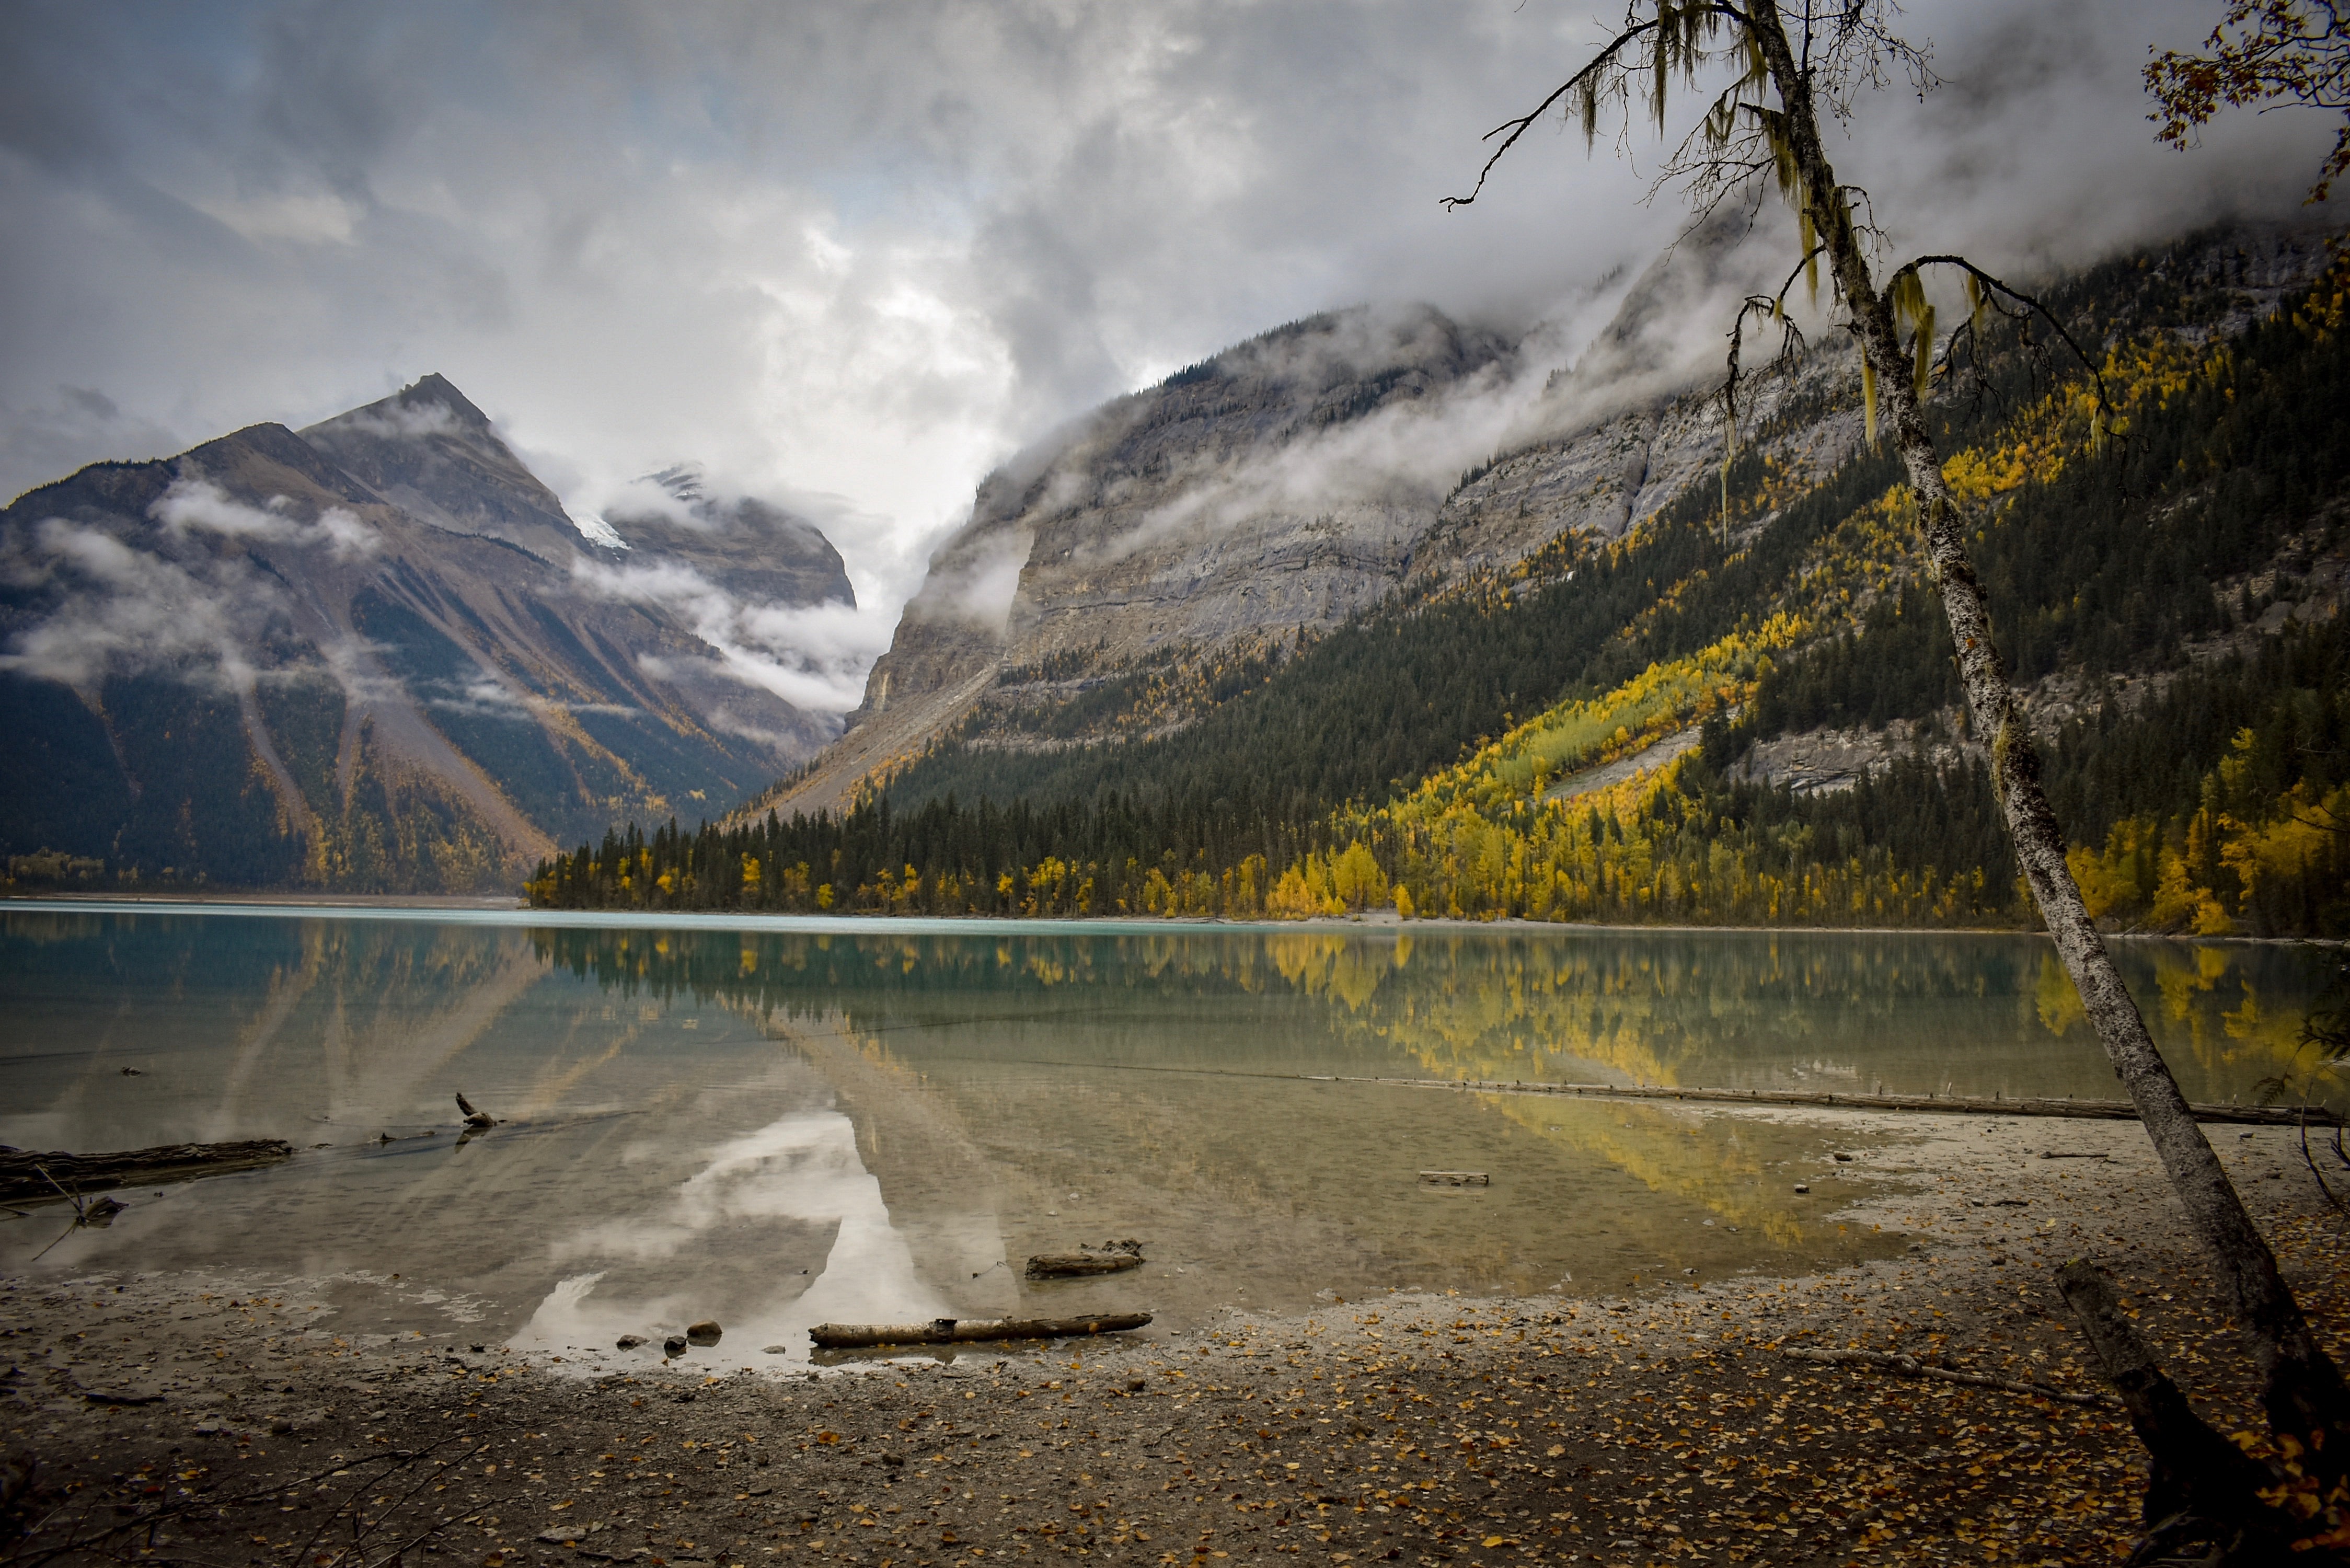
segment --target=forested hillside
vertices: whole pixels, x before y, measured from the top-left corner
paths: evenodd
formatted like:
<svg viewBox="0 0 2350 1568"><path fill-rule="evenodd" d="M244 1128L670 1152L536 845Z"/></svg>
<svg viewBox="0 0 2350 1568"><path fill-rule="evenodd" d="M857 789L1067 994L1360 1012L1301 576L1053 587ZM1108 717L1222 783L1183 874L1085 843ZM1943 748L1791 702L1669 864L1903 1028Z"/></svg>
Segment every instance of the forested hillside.
<svg viewBox="0 0 2350 1568"><path fill-rule="evenodd" d="M1617 539L1568 531L1511 567L1429 583L1316 639L1238 648L1089 686L1080 733L1127 704L1197 715L1175 730L1117 742L1015 749L950 739L893 774L849 813L684 832L622 830L540 868L531 897L553 905L1299 916L1392 905L1409 915L1850 924L2013 924L2029 919L1958 697L1939 606L1916 575L1908 501L1893 460L1857 442L1823 472L1789 462L1773 436L1836 419L1856 397L1841 346L1822 346L1740 457ZM2267 312L2230 286L2229 245L2208 240L2070 279L2051 304L2093 346L2124 418L2121 439L2093 450L2079 377L2057 377L2014 331L1988 334L1978 376L1946 374L1932 406L1950 481L1981 519L1973 545L2011 670L2050 749L2048 780L2094 910L2117 926L2278 934L2350 931L2350 689L2339 610L2350 462L2350 357L2341 265ZM1861 760L1829 780L1785 763L1825 748Z"/></svg>

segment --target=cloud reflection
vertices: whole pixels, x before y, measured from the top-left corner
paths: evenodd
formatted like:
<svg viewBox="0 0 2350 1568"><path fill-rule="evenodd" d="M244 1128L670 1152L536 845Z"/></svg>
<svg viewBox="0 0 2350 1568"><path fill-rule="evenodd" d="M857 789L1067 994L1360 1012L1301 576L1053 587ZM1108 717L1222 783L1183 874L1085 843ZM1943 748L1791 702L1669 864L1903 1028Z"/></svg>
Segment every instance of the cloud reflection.
<svg viewBox="0 0 2350 1568"><path fill-rule="evenodd" d="M837 1111L797 1112L720 1145L664 1207L582 1228L553 1249L556 1261L601 1265L561 1279L509 1343L528 1351L609 1346L624 1333L660 1338L705 1316L716 1316L725 1333L717 1351L694 1350L693 1366L727 1368L808 1360L808 1328L822 1322L904 1322L954 1315L954 1309L920 1276L908 1239L894 1227L878 1179L862 1162L850 1117ZM775 1237L778 1269L764 1290L745 1286L741 1255L759 1244L744 1232L778 1227L830 1227L830 1247L806 1278L782 1264L794 1251L787 1238ZM628 1283L609 1291L599 1288L619 1264L671 1264L653 1276L670 1287L651 1286L639 1268L627 1270ZM762 1354L769 1344L788 1347L781 1358ZM714 1289L734 1294L731 1304L712 1300Z"/></svg>

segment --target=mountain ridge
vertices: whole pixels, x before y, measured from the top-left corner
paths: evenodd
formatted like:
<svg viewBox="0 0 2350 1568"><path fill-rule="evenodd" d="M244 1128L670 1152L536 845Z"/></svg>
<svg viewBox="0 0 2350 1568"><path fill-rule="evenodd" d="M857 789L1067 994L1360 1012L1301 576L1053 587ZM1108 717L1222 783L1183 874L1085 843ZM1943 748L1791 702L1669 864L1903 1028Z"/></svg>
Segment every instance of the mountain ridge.
<svg viewBox="0 0 2350 1568"><path fill-rule="evenodd" d="M704 638L709 602L795 609L855 602L837 554L814 525L755 500L728 503L792 545L787 569L728 571L723 559L649 526L633 547L606 545L587 535L464 394L438 374L303 431L258 422L157 461L98 463L23 494L0 514L0 705L39 763L0 767L0 836L11 859L63 857L83 880L446 891L505 887L556 844L621 812L723 806L830 737L836 723L743 678L743 657ZM79 807L57 806L46 771L82 780ZM694 608L645 588L649 575L693 588Z"/></svg>

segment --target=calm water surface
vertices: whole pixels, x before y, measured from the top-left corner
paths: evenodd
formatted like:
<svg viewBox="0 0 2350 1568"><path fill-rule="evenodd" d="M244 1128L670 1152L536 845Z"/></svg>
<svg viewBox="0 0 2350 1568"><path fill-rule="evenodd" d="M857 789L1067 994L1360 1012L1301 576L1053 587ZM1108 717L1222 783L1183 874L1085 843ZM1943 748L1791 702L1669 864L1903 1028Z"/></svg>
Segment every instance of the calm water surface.
<svg viewBox="0 0 2350 1568"><path fill-rule="evenodd" d="M1834 1123L1318 1080L1405 1077L2112 1096L2114 1082L2044 942L2021 937L813 922L549 923L546 917L14 906L0 915L0 1144L77 1150L280 1136L304 1151L279 1169L124 1195L132 1206L109 1228L64 1235L59 1209L0 1222L0 1271L61 1274L200 1271L325 1290L351 1330L494 1339L560 1355L714 1316L727 1331L712 1366L802 1363L810 1324L1147 1308L1178 1327L1228 1306L1280 1311L1400 1287L1531 1294L1794 1268L1895 1250L1904 1239L1837 1224L1835 1211L1865 1187L1846 1171L1808 1199L1792 1191L1858 1144ZM2289 1068L2318 968L2295 949L2130 942L2116 956L2192 1098L2255 1097L2259 1082ZM1040 1285L1019 1278L1028 1254L1133 1236L1152 1261L1125 1276ZM456 1137L456 1092L509 1120L484 1137ZM1435 1191L1416 1179L1423 1168L1488 1170L1491 1189Z"/></svg>

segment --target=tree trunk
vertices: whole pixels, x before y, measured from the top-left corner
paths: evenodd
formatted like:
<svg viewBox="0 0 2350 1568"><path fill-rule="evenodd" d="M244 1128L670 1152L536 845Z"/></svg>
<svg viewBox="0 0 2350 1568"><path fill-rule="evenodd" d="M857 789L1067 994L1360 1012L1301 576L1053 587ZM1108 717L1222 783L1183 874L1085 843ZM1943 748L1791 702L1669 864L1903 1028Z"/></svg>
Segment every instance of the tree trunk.
<svg viewBox="0 0 2350 1568"><path fill-rule="evenodd" d="M2196 1236L2217 1261L2229 1303L2253 1341L2266 1381L2265 1402L2272 1430L2303 1436L2340 1429L2343 1438L2320 1449L2336 1456L2350 1445L2350 1399L2338 1369L2318 1346L2273 1258L2204 1137L2088 914L2065 859L2064 844L2041 784L2037 752L1993 644L1986 602L1965 548L1962 523L1912 388L1913 362L1899 345L1890 303L1879 294L1821 140L1809 79L1796 60L1774 0L1751 0L1753 31L1785 111L1787 136L1861 351L1875 372L1883 415L1918 504L1930 579L1940 592L1976 732L1991 742L1994 788L2028 886L2106 1054L2146 1127Z"/></svg>
<svg viewBox="0 0 2350 1568"><path fill-rule="evenodd" d="M2274 1484L2276 1479L2195 1413L2179 1389L2164 1372L2107 1279L2087 1261L2075 1258L2058 1272L2059 1287L2123 1400L2134 1428L2155 1459L2145 1505L2145 1522L2152 1527L2169 1516L2195 1510L2217 1516L2241 1517L2260 1489Z"/></svg>

